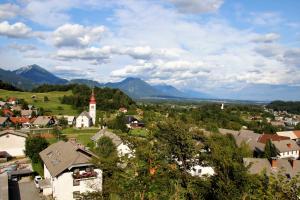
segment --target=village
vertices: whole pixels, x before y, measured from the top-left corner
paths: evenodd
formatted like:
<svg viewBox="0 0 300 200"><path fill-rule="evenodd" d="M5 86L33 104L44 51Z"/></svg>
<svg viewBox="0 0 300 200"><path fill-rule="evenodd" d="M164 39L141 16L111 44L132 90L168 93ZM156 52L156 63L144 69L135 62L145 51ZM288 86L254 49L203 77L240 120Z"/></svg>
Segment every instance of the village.
<svg viewBox="0 0 300 200"><path fill-rule="evenodd" d="M120 137L113 133L104 126L99 127L95 127L96 117L96 100L92 92L89 104L89 110L81 113L77 116L41 116L37 115L37 109L31 105L27 105L29 109L23 109L17 98L11 97L4 101L0 102L2 116L0 118L0 157L1 161L0 165L1 183L1 199L8 199L8 180L17 182L24 179L26 184L26 180L36 174L30 160L25 156L25 142L28 137L42 137L51 140L56 139L54 133L55 127L60 127L61 120L67 126L79 130L89 130L96 132L89 140L97 145L97 141L104 136L110 138L117 149L119 157L123 156L130 157L134 155L132 150L122 141ZM50 196L57 199L76 199L76 195L93 190L91 185L95 185L96 189L101 191L102 185L102 173L101 169L94 169L93 165L91 162L93 158L97 156L75 138L72 137L64 139L67 141L59 141L54 143L39 154L44 164L43 174L35 176L31 186L35 185L36 189L33 193L37 191L47 197ZM124 123L130 129L144 129L144 123L133 116L125 116ZM123 107L116 112L126 114L127 109ZM30 193L22 190L20 192ZM36 199L40 199L37 195Z"/></svg>
<svg viewBox="0 0 300 200"><path fill-rule="evenodd" d="M25 110L20 103L20 99L11 96L5 101L0 102L2 117L0 117L0 157L1 199L8 199L9 190L18 190L23 199L49 199L53 198L58 200L81 199L80 195L89 192L101 192L103 188L103 171L94 164L93 160L99 158L93 150L99 145L98 141L104 137L109 138L116 149L119 158L126 160L119 164L120 168L126 167L131 158L135 158L135 150L129 142L103 124L96 126L97 101L92 89L87 111L81 112L78 116L62 115L50 116L38 115L38 109L29 104ZM219 128L217 132L222 135L231 135L235 140L238 147L247 145L251 151L252 157L243 157L243 163L248 169L250 174L259 174L264 171L268 176L282 173L289 178L295 177L300 171L300 162L299 158L300 146L300 131L293 128L299 123L299 116L291 115L286 112L275 112L271 110L264 110L274 115L275 119L265 118L269 123L287 131L279 131L274 134L266 133L259 134L244 127L240 130L232 130ZM33 161L26 155L26 140L40 136L50 142L48 147L39 152L39 156L42 162L42 169L38 169ZM218 176L214 170L216 166L201 161L191 166L186 172L193 176L204 179L213 176ZM128 111L124 106L115 112L124 118L121 122L130 130L147 130L145 123L132 115L126 115ZM87 133L87 138L83 141L76 137L76 134L64 135L54 133L66 129L72 132L95 132L91 135ZM199 140L196 145L201 147L199 153L209 155L210 150ZM202 133L207 136L217 134L201 128ZM261 116L253 116L248 120L261 121ZM156 174L156 168L149 168L149 174ZM178 166L183 166L183 161L176 160ZM268 157L264 156L267 150L271 152ZM193 164L199 158L192 158ZM219 110L224 110L224 103Z"/></svg>

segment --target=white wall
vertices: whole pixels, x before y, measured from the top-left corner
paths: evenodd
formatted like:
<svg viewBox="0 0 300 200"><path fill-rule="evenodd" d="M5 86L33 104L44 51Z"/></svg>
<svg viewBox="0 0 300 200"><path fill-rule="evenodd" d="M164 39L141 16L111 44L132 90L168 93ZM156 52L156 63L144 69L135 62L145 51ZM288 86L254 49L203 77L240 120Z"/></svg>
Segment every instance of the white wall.
<svg viewBox="0 0 300 200"><path fill-rule="evenodd" d="M123 143L122 143L117 147L118 155L121 156L126 156L126 154L129 158L132 157L133 157L133 153L131 149L126 145Z"/></svg>
<svg viewBox="0 0 300 200"><path fill-rule="evenodd" d="M14 157L20 157L25 156L24 152L25 148L25 142L26 138L21 136L19 136L12 134L6 134L0 137L0 151L5 151L9 154Z"/></svg>
<svg viewBox="0 0 300 200"><path fill-rule="evenodd" d="M91 126L90 121L86 116L78 116L76 120L76 127L78 128L85 127L89 127Z"/></svg>
<svg viewBox="0 0 300 200"><path fill-rule="evenodd" d="M212 167L208 166L204 166L196 165L192 167L189 172L192 176L198 176L200 177L205 176L211 176L215 174L215 173Z"/></svg>
<svg viewBox="0 0 300 200"><path fill-rule="evenodd" d="M81 193L96 191L102 191L102 171L99 169L94 169L98 174L97 178L93 178L86 180L84 180L80 181L80 185L78 186L73 186L73 172L67 172L62 174L55 178L54 177L53 186L53 197L57 200L73 200L73 192L78 191Z"/></svg>
<svg viewBox="0 0 300 200"><path fill-rule="evenodd" d="M289 158L294 157L292 158L298 159L299 157L299 151L298 150L296 151L283 152L282 151L278 157L281 158Z"/></svg>
<svg viewBox="0 0 300 200"><path fill-rule="evenodd" d="M90 115L92 119L93 125L95 125L96 113L96 104L89 104L89 115Z"/></svg>

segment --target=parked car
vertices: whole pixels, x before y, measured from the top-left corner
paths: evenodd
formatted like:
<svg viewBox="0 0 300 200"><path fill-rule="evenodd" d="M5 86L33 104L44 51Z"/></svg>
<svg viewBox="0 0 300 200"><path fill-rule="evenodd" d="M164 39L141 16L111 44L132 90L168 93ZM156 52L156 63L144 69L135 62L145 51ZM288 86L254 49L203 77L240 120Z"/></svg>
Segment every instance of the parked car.
<svg viewBox="0 0 300 200"><path fill-rule="evenodd" d="M36 187L39 188L39 181L43 179L42 178L41 176L35 176L34 178L34 182Z"/></svg>

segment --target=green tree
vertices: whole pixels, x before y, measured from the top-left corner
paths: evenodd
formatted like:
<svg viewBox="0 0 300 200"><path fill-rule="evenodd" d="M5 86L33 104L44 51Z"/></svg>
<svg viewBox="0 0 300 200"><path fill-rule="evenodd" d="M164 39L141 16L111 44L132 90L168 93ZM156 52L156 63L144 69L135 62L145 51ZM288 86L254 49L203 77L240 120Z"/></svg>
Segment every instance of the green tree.
<svg viewBox="0 0 300 200"><path fill-rule="evenodd" d="M275 146L272 142L271 140L268 140L265 146L263 155L264 157L269 159L273 157L276 157L279 153Z"/></svg>
<svg viewBox="0 0 300 200"><path fill-rule="evenodd" d="M35 137L29 137L26 139L25 146L25 153L32 161L32 162L36 163L41 162L39 154L41 151L47 148L49 144L46 139L39 136Z"/></svg>
<svg viewBox="0 0 300 200"><path fill-rule="evenodd" d="M68 124L68 120L66 118L62 117L58 119L58 125L64 127L66 127Z"/></svg>
<svg viewBox="0 0 300 200"><path fill-rule="evenodd" d="M125 115L123 113L118 115L117 114L116 118L108 123L108 127L112 129L119 130L121 130L123 132L128 132L129 130L125 123Z"/></svg>
<svg viewBox="0 0 300 200"><path fill-rule="evenodd" d="M48 102L49 100L48 96L44 96L43 100L44 98L44 102Z"/></svg>

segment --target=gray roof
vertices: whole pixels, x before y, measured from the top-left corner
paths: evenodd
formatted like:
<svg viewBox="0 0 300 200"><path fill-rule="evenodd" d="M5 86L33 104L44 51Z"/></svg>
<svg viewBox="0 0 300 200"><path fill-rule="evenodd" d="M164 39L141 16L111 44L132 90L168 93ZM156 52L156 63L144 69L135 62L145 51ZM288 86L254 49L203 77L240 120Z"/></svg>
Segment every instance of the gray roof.
<svg viewBox="0 0 300 200"><path fill-rule="evenodd" d="M79 116L85 116L89 119L92 119L90 115L87 111L83 111Z"/></svg>
<svg viewBox="0 0 300 200"><path fill-rule="evenodd" d="M122 142L121 138L115 134L111 132L106 129L101 129L100 131L96 133L92 138L91 136L91 140L94 140L92 141L97 142L101 137L105 136L110 138L114 144L115 146L119 146Z"/></svg>
<svg viewBox="0 0 300 200"><path fill-rule="evenodd" d="M44 125L44 126L48 124L52 117L50 116L38 116L34 122L32 123L35 125Z"/></svg>
<svg viewBox="0 0 300 200"><path fill-rule="evenodd" d="M5 123L8 118L9 117L0 117L0 124L1 124Z"/></svg>
<svg viewBox="0 0 300 200"><path fill-rule="evenodd" d="M254 131L248 130L242 130L238 131L227 129L219 129L219 132L224 135L229 134L233 135L235 139L238 146L240 146L242 142L244 142L249 145L250 149L252 150L256 150L263 151L265 145L257 142L261 135L262 134L254 133Z"/></svg>
<svg viewBox="0 0 300 200"><path fill-rule="evenodd" d="M267 175L279 173L288 174L292 177L300 173L300 160L293 160L294 164L294 168L292 165L290 160L284 159L280 159L276 160L277 166L276 168L273 168L269 160L265 158L243 158L244 165L249 167L248 171L252 174L259 174L265 170L265 171Z"/></svg>
<svg viewBox="0 0 300 200"><path fill-rule="evenodd" d="M28 137L28 133L27 135L26 133L14 130L3 130L5 131L0 131L0 136L2 136L6 134L11 134L27 138Z"/></svg>
<svg viewBox="0 0 300 200"><path fill-rule="evenodd" d="M32 110L21 110L21 115L24 116L31 115L32 114Z"/></svg>
<svg viewBox="0 0 300 200"><path fill-rule="evenodd" d="M0 175L0 200L8 200L9 194L8 181L8 177L7 173L4 173Z"/></svg>
<svg viewBox="0 0 300 200"><path fill-rule="evenodd" d="M91 159L93 155L93 154L85 150L80 148L69 142L60 141L51 145L40 153L40 155L43 161L50 173L52 177L56 177L57 176L67 169L71 169L73 167L71 166L82 165L91 165Z"/></svg>
<svg viewBox="0 0 300 200"><path fill-rule="evenodd" d="M300 148L294 140L283 140L279 141L274 141L272 142L279 151L280 152L286 152L291 151L300 150Z"/></svg>

